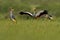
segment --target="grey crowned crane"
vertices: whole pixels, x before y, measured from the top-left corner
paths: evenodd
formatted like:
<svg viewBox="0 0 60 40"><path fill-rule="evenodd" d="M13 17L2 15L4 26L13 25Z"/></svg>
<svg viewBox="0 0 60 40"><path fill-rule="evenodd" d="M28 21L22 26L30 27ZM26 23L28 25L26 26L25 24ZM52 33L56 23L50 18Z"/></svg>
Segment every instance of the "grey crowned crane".
<svg viewBox="0 0 60 40"><path fill-rule="evenodd" d="M10 19L14 22L16 22L16 19L14 15L13 14L14 9L12 8L11 7L9 11L10 17Z"/></svg>
<svg viewBox="0 0 60 40"><path fill-rule="evenodd" d="M35 14L35 12L34 10L34 14L33 14L29 12L21 12L18 14L25 15L23 14L28 15L32 17L37 18L38 18L44 15L49 19L53 19L51 15L49 15L47 10L42 10L40 11Z"/></svg>

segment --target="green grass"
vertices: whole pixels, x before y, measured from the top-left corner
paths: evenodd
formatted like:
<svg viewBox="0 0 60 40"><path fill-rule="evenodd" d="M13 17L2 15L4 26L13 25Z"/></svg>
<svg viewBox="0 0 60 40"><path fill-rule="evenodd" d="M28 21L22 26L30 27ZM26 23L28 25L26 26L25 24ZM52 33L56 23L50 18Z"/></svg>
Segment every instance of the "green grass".
<svg viewBox="0 0 60 40"><path fill-rule="evenodd" d="M0 40L60 40L60 0L0 0ZM34 12L31 10L33 7L36 7L38 12L38 10L47 9L50 15L51 14L52 14L54 18L54 20L52 21L48 21L50 20L43 18L45 19L39 19L41 18L37 19L34 19L29 17L29 18L26 16L20 16L18 13L18 12L23 10L24 11ZM17 18L17 24L15 23L10 20L8 19L10 18L6 19L5 20L5 16L9 13L8 12L9 7L13 7L15 9L14 13L15 11L16 20Z"/></svg>
<svg viewBox="0 0 60 40"><path fill-rule="evenodd" d="M42 20L44 19L25 19L27 18L23 19L24 18L20 19L22 18L18 19L17 17L17 24L12 22L12 21L7 19L6 21L6 19L0 20L0 40L60 40L59 36L60 38L60 22L59 24L60 20L59 22L60 19L59 18L55 19L53 20L55 21L50 21L46 19Z"/></svg>

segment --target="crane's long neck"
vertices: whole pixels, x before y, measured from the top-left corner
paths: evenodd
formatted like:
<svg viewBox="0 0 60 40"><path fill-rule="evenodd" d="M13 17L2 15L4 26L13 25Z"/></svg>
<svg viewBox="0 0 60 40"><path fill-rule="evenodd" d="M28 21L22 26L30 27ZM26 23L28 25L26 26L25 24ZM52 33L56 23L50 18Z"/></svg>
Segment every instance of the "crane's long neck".
<svg viewBox="0 0 60 40"><path fill-rule="evenodd" d="M34 18L36 13L36 9L35 7L32 11Z"/></svg>
<svg viewBox="0 0 60 40"><path fill-rule="evenodd" d="M36 11L32 12L35 14L36 14Z"/></svg>

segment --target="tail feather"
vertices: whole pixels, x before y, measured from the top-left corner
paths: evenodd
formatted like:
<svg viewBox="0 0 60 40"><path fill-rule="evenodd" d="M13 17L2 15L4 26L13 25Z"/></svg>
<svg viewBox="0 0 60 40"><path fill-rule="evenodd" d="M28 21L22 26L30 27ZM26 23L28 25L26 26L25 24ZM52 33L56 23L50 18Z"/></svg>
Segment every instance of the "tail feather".
<svg viewBox="0 0 60 40"><path fill-rule="evenodd" d="M17 21L14 19L11 20L16 23Z"/></svg>

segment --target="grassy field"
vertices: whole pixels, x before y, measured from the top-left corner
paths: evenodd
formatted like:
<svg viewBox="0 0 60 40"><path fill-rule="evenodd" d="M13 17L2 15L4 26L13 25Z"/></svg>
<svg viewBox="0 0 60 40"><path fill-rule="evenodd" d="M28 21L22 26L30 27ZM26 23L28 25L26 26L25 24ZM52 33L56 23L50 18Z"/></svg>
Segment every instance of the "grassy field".
<svg viewBox="0 0 60 40"><path fill-rule="evenodd" d="M30 18L32 19L28 18L30 19L24 18L19 18L21 19L17 18L17 24L8 19L0 19L0 40L60 40L60 19L59 18L52 20L54 21L50 21L47 19L34 19Z"/></svg>
<svg viewBox="0 0 60 40"><path fill-rule="evenodd" d="M0 0L0 40L60 40L60 0L35 0L37 1L31 0ZM29 17L28 19L26 16L22 16L18 15L18 12L22 10L24 11L28 11L32 12L31 9L31 8L35 7L37 8L37 10L43 9L47 9L48 10L50 14L52 14L54 19L51 21L47 19L43 18L45 19L38 18L40 19L34 19ZM10 18L6 19L5 20L5 16L8 12L8 8L12 6L13 7L14 7L16 13L15 14L17 21L17 23L15 23L10 20L8 19Z"/></svg>

